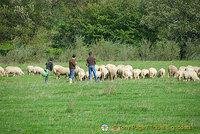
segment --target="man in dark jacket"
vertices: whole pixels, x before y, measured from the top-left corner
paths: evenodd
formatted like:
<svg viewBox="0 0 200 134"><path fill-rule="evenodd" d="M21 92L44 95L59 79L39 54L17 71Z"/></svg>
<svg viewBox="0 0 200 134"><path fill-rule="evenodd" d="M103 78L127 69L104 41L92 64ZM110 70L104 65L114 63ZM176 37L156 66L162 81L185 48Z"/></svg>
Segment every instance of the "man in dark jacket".
<svg viewBox="0 0 200 134"><path fill-rule="evenodd" d="M52 58L50 58L50 61L45 64L46 66L46 68L48 72L47 76L45 78L45 82L48 83L49 83L48 78L49 80L49 71L52 71L53 69L53 63L54 59Z"/></svg>
<svg viewBox="0 0 200 134"><path fill-rule="evenodd" d="M73 53L72 59L69 60L69 66L70 72L69 79L70 85L72 82L73 77L74 79L75 72L75 68L77 64L76 60L75 62L76 55L74 54Z"/></svg>
<svg viewBox="0 0 200 134"><path fill-rule="evenodd" d="M89 56L86 61L86 66L88 66L89 70L89 78L91 83L92 81L92 72L93 72L95 79L96 82L98 82L97 75L96 77L96 72L95 68L96 60L92 55L92 52L89 52Z"/></svg>

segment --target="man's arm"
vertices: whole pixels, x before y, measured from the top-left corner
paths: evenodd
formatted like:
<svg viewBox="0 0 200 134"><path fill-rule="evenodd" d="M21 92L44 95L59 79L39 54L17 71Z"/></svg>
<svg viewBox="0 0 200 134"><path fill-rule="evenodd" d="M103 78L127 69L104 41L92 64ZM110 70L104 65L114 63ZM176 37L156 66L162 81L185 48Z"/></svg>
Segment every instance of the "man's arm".
<svg viewBox="0 0 200 134"><path fill-rule="evenodd" d="M96 59L94 57L94 62L96 65Z"/></svg>

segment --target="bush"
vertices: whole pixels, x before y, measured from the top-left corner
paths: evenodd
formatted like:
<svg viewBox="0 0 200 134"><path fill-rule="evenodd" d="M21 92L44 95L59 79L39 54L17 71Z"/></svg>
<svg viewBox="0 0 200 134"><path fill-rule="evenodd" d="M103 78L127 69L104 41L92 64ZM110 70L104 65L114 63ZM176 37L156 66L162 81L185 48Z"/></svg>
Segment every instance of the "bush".
<svg viewBox="0 0 200 134"><path fill-rule="evenodd" d="M196 40L192 42L190 39L186 44L185 49L184 47L185 54L185 58L188 60L200 60L200 40Z"/></svg>
<svg viewBox="0 0 200 134"><path fill-rule="evenodd" d="M176 42L172 41L158 41L151 49L152 55L152 59L155 60L176 60L180 59L180 48L178 44Z"/></svg>

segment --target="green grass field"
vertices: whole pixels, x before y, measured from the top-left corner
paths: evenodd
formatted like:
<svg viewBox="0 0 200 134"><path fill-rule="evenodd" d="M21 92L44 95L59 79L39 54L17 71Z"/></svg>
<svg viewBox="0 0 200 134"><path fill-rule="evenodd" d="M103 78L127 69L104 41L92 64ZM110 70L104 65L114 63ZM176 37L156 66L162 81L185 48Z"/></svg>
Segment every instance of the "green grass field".
<svg viewBox="0 0 200 134"><path fill-rule="evenodd" d="M112 81L108 80L90 84L88 81L73 81L72 85L69 84L69 80L63 76L57 81L51 72L50 81L51 83L48 85L44 83L44 79L41 75L33 76L28 76L26 72L26 68L28 64L19 65L18 63L14 65L21 67L25 73L25 76L7 77L0 77L0 133L4 134L9 133L20 133L33 134L40 133L44 134L48 133L83 134L93 134L106 133L111 134L132 133L187 133L196 134L200 132L200 82L189 81L191 82L178 81L174 78L156 78L152 79L124 80L119 79ZM167 74L167 67L172 64L178 67L185 65L193 65L200 66L200 61L129 61L125 62L98 62L98 65L112 63L116 65L121 64L129 64L133 66L133 68L141 68L139 69L154 67L158 70L162 67L166 69L166 76ZM101 129L102 124L107 124L110 130L104 133ZM116 125L122 126L120 131L112 131L112 127ZM85 62L79 60L78 65L86 70ZM180 127L176 128L175 126L189 126L187 130L179 130ZM165 127L161 130L158 130L150 128L151 124L154 128L159 127ZM68 63L54 63L54 65L59 64L64 66L68 66ZM130 130L125 129L123 130L121 129L125 127L131 126ZM43 67L45 67L44 64L33 64ZM132 128L133 124L138 127ZM5 65L0 65L5 68Z"/></svg>

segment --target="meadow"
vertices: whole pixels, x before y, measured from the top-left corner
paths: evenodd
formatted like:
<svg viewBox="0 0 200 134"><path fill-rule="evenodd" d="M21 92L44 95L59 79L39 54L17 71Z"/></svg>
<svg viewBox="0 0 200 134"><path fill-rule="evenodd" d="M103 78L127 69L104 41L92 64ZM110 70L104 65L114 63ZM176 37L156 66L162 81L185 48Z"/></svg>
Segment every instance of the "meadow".
<svg viewBox="0 0 200 134"><path fill-rule="evenodd" d="M170 64L175 65L177 67L191 65L200 66L200 61L130 61L122 62L118 61L109 62L97 61L98 65L111 63L116 65L121 64L125 65L129 64L136 68L140 69L154 67L158 70L161 68L166 68L166 78L127 80L118 79L113 81L108 80L90 83L87 81L82 81L74 80L72 85L69 84L69 79L63 76L58 81L51 72L50 79L50 84L45 84L44 79L41 75L33 76L28 76L26 72L26 67L29 65L38 65L44 68L45 64L12 64L12 65L21 67L25 74L24 76L8 77L0 77L0 133L4 134L11 133L24 133L28 134L43 133L50 133L55 134L59 133L72 134L93 134L106 133L111 134L132 133L187 133L196 134L200 132L200 82L189 81L191 82L178 81L174 78L167 78L167 69ZM110 129L106 132L101 131L101 124L107 124ZM78 65L86 70L85 61L78 61ZM59 64L59 65L68 66L68 63L54 63L54 65ZM187 127L187 129L180 129L182 125ZM121 129L114 130L113 127L121 127ZM5 68L7 65L0 65Z"/></svg>

